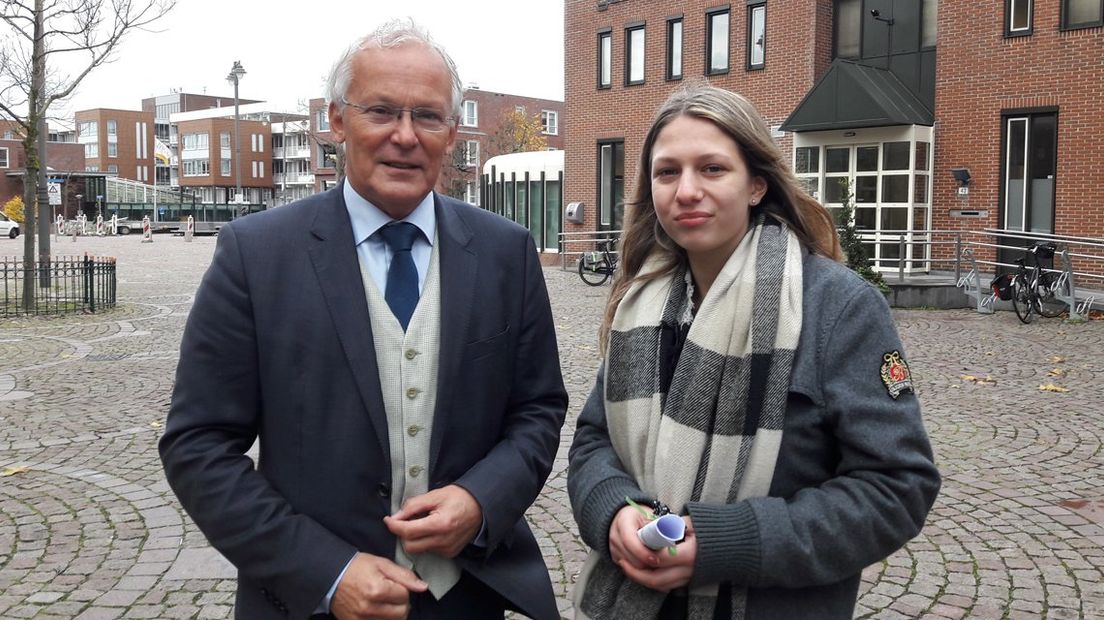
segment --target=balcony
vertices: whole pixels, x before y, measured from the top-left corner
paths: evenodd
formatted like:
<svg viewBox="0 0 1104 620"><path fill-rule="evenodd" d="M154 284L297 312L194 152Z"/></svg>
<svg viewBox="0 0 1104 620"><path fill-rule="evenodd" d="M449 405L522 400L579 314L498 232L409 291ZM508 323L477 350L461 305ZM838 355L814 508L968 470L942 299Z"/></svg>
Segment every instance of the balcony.
<svg viewBox="0 0 1104 620"><path fill-rule="evenodd" d="M303 173L289 173L287 174L274 174L272 182L274 186L289 185L314 185L315 178L313 174Z"/></svg>

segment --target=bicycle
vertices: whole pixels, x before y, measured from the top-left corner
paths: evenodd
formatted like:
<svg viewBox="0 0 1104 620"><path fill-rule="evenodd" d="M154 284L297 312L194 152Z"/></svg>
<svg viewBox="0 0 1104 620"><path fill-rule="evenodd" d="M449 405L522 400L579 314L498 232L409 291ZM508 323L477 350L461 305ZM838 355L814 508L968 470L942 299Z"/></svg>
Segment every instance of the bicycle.
<svg viewBox="0 0 1104 620"><path fill-rule="evenodd" d="M617 268L618 262L618 256L612 249L616 240L610 239L598 241L599 251L584 253L579 260L578 269L580 278L587 284L591 286L598 286L606 282L613 274Z"/></svg>
<svg viewBox="0 0 1104 620"><path fill-rule="evenodd" d="M1068 281L1064 274L1047 271L1042 268L1041 260L1052 259L1057 248L1053 242L1037 242L1028 249L1028 253L1033 257L1033 264L1029 269L1024 258L1016 259L1017 269L1014 273L999 277L993 284L993 291L1002 299L1010 299L1017 316L1022 323L1027 324L1033 321L1036 314L1048 318L1057 318L1069 307L1059 299L1059 295L1069 297Z"/></svg>

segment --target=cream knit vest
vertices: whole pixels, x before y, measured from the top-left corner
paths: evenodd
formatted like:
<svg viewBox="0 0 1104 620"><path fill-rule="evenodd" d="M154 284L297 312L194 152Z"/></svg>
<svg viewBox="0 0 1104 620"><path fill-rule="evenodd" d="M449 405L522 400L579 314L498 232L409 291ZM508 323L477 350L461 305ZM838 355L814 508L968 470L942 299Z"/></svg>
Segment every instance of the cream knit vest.
<svg viewBox="0 0 1104 620"><path fill-rule="evenodd" d="M362 278L368 304L381 389L387 418L392 480L391 513L396 512L407 498L423 494L429 490L429 454L437 387L440 327L440 291L438 245L435 239L424 288L405 334L372 277L362 268ZM430 590L438 600L459 581L460 570L452 560L435 554L408 555L398 542L396 548L396 562L417 572L429 585Z"/></svg>

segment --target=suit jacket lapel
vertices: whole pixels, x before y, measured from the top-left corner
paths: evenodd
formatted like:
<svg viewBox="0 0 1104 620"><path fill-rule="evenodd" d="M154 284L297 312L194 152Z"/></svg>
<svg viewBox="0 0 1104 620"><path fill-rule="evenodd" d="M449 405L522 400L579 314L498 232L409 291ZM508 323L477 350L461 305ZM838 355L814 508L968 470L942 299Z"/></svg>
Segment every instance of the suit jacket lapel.
<svg viewBox="0 0 1104 620"><path fill-rule="evenodd" d="M384 455L390 455L386 414L382 397L368 308L352 231L340 184L330 192L330 199L320 206L311 228L313 239L309 252L328 310L360 394Z"/></svg>
<svg viewBox="0 0 1104 620"><path fill-rule="evenodd" d="M464 353L464 347L476 291L478 258L470 244L473 234L466 222L458 215L456 207L435 194L435 209L438 231L440 280L441 284L441 315L438 378L438 387L433 429L445 428L443 419L449 410L455 388L455 382ZM430 469L432 474L443 438L443 433L433 432L431 436Z"/></svg>

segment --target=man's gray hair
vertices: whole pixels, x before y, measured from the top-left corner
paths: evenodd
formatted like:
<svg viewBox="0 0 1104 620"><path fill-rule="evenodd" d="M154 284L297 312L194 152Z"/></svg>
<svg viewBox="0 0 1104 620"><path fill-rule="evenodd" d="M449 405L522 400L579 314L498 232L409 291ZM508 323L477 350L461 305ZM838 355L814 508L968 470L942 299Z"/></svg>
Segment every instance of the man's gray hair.
<svg viewBox="0 0 1104 620"><path fill-rule="evenodd" d="M440 56L448 72L451 84L451 102L452 114L459 115L462 95L462 85L456 65L444 48L431 37L427 30L409 18L401 18L391 20L379 26L370 34L359 39L350 45L334 65L327 81L327 98L341 109L344 105L343 101L352 78L352 59L357 52L373 47L381 49L393 48L399 45L411 42L424 45L436 51Z"/></svg>

